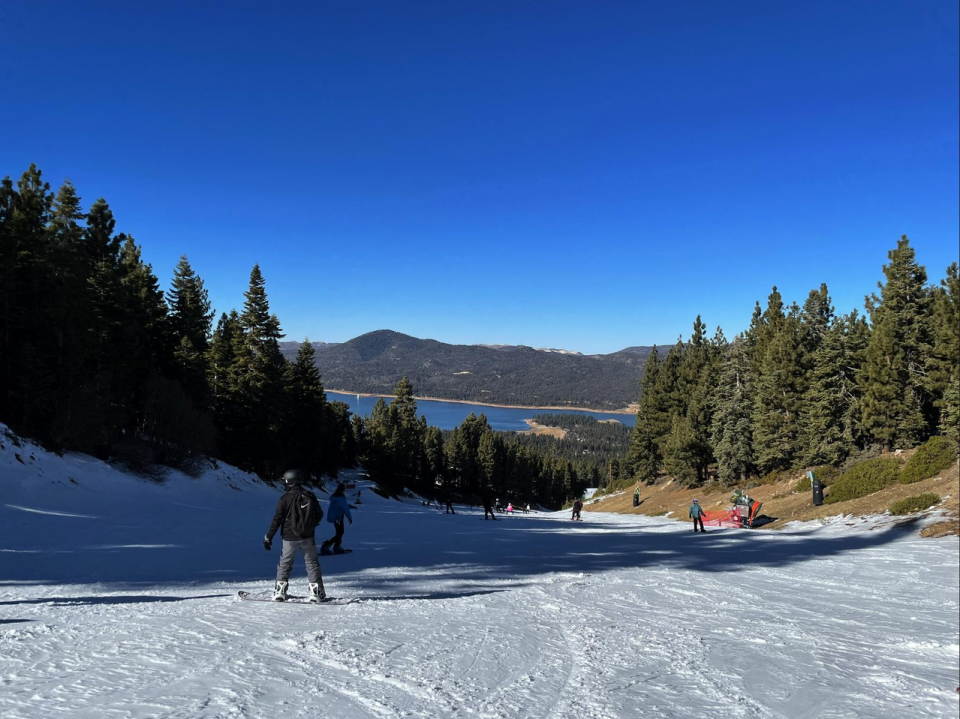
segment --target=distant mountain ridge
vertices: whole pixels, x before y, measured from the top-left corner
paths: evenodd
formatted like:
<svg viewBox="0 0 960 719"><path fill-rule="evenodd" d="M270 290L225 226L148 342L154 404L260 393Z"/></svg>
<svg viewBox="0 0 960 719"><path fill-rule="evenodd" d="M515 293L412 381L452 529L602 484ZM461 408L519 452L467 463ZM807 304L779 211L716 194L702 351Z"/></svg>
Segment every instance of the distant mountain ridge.
<svg viewBox="0 0 960 719"><path fill-rule="evenodd" d="M643 368L652 347L631 347L611 354L587 355L566 350L538 349L521 345L457 345L417 338L389 330L377 330L342 343L314 342L318 366L327 389L390 395L398 380L405 375L411 380L417 395L462 401L542 407L582 407L608 411L622 409L637 400ZM298 342L282 342L281 349L291 359L299 349Z"/></svg>

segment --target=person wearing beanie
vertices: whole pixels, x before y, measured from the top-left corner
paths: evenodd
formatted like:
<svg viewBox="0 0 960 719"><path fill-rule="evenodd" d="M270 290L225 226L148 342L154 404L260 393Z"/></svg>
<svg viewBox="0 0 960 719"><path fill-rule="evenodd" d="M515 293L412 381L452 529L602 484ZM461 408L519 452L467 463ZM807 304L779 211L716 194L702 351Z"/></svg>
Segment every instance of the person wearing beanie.
<svg viewBox="0 0 960 719"><path fill-rule="evenodd" d="M315 538L315 530L323 516L318 500L312 492L303 488L303 477L299 470L288 470L283 477L283 483L286 490L277 503L272 521L263 541L263 546L267 551L271 550L273 538L280 527L283 544L277 571L273 599L277 601L286 601L289 578L297 551L303 555L308 575L310 602L321 602L325 597Z"/></svg>
<svg viewBox="0 0 960 719"><path fill-rule="evenodd" d="M699 504L698 499L694 498L687 515L693 519L694 527L694 532L700 531L700 532L705 533L706 531L704 527L703 519L705 512ZM699 525L699 531L698 528L698 523Z"/></svg>

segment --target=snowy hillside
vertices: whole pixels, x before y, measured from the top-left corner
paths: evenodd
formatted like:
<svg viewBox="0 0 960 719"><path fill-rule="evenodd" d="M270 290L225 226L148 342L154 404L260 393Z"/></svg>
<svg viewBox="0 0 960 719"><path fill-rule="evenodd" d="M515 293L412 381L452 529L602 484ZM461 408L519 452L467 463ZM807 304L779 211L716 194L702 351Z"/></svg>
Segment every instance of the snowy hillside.
<svg viewBox="0 0 960 719"><path fill-rule="evenodd" d="M591 513L583 523L571 523L568 513L506 517L499 523L481 521L482 511L459 507L456 517L420 505L383 500L367 489L344 540L352 555L321 558L327 593L366 600L349 606L280 605L235 601L236 590L268 591L279 552L265 552L260 543L279 493L232 467L211 468L198 480L172 472L163 485L137 479L83 455L58 457L0 436L0 713L6 719L33 717L339 717L764 717L956 717L958 705L958 538L919 539L916 525L897 528L889 517L792 526L783 532L720 530L701 536L668 519ZM298 558L292 581L294 591L306 591L302 560Z"/></svg>

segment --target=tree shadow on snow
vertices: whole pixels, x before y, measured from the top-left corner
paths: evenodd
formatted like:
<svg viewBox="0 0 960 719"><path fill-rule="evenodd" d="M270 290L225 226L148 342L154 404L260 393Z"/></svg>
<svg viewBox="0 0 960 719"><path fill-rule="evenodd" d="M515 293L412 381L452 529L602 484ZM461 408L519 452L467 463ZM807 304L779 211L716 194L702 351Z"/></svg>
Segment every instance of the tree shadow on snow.
<svg viewBox="0 0 960 719"><path fill-rule="evenodd" d="M824 534L816 527L796 531L758 532L749 530L711 528L706 535L696 534L682 524L665 531L663 526L569 522L565 519L542 519L535 522L507 522L478 533L471 527L448 527L442 542L429 542L414 548L409 537L396 538L401 550L379 541L357 544L356 561L341 578L364 590L371 586L402 599L405 592L423 594L423 586L499 582L508 590L531 583L516 581L550 573L594 573L629 568L665 569L709 573L734 573L746 570L783 568L802 563L817 562L843 554L873 549L910 536L907 527L892 527L839 535ZM392 568L405 567L405 573L376 572Z"/></svg>
<svg viewBox="0 0 960 719"><path fill-rule="evenodd" d="M119 595L113 595L47 598L0 601L0 606L9 605L29 605L50 604L55 606L107 605L114 604L157 603L177 602L198 599L208 599L232 596L228 594L209 594L203 595L181 597L175 596ZM0 623L7 621L32 621L30 620L0 620Z"/></svg>
<svg viewBox="0 0 960 719"><path fill-rule="evenodd" d="M774 532L708 527L708 534L694 534L688 524L625 516L615 519L586 512L584 522L571 522L567 517L507 517L496 522L478 522L478 511L447 515L423 510L412 503L380 502L366 506L347 533L346 544L356 550L350 555L320 558L326 587L331 595L357 594L369 598L449 599L517 588L544 575L563 572L594 573L628 568L659 569L712 573L787 567L880 547L915 534L911 528L892 526L835 534L814 525ZM148 532L140 527L112 529L110 553L88 551L82 546L61 551L35 546L45 557L40 563L34 554L4 554L4 589L24 593L15 583L103 584L102 591L139 590L141 594L4 601L0 604L112 604L178 601L229 596L223 593L200 596L146 596L147 587L190 584L200 591L232 591L249 582L262 582L271 588L279 551L263 552L253 515L225 516L223 522L211 528L209 517L185 513L173 530L159 527L147 534L157 543L148 550L123 542ZM291 583L305 582L302 557L296 557ZM318 540L325 539L330 525L324 524L317 532Z"/></svg>
<svg viewBox="0 0 960 719"><path fill-rule="evenodd" d="M35 621L31 619L0 619L0 625L7 624L23 623Z"/></svg>

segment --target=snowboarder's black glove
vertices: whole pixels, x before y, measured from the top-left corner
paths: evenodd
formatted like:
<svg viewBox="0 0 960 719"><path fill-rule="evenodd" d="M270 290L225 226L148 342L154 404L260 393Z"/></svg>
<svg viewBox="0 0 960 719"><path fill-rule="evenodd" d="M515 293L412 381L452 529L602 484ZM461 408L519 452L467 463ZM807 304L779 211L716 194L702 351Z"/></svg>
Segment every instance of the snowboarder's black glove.
<svg viewBox="0 0 960 719"><path fill-rule="evenodd" d="M263 541L263 545L265 550L270 551L272 547L272 540L266 537L265 537Z"/></svg>

